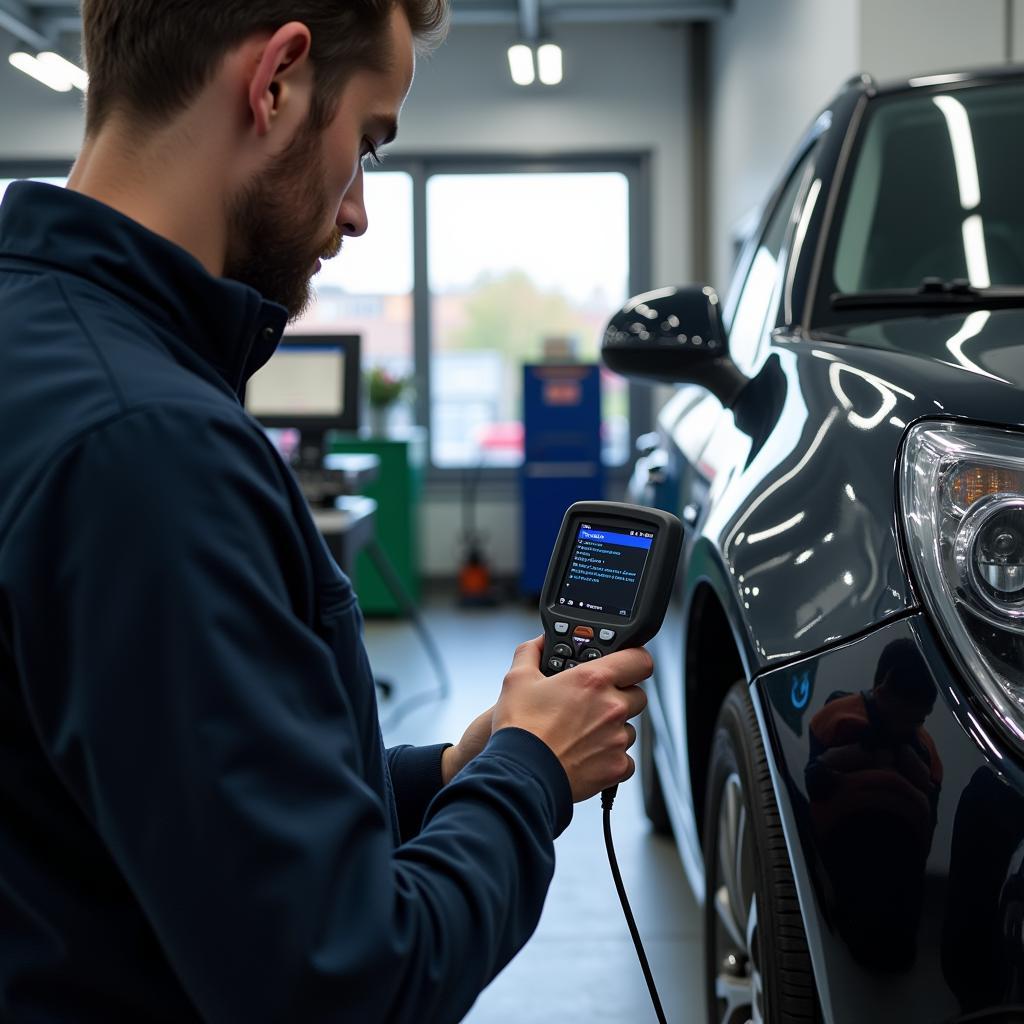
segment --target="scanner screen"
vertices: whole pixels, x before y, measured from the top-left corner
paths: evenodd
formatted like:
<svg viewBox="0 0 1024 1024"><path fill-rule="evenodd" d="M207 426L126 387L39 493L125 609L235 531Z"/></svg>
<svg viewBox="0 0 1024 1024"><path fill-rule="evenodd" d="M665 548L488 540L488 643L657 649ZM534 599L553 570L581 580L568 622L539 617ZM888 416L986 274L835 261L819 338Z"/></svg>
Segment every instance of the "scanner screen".
<svg viewBox="0 0 1024 1024"><path fill-rule="evenodd" d="M649 555L656 533L654 528L637 530L618 527L606 528L594 523L582 523L578 528L565 577L557 599L560 606L592 612L598 612L626 619L632 614Z"/></svg>

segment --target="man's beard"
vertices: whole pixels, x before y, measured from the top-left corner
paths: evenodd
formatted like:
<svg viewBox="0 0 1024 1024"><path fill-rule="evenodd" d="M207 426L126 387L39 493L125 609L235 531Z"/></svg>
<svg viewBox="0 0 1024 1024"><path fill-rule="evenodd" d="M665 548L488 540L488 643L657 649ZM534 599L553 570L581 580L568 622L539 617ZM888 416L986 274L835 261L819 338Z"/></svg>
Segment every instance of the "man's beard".
<svg viewBox="0 0 1024 1024"><path fill-rule="evenodd" d="M275 163L245 188L232 204L228 216L228 248L223 276L253 287L266 299L284 306L294 321L308 309L312 299L311 280L317 258L327 259L337 255L342 245L342 232L336 227L327 239L316 239L328 215L328 206L323 193L324 170L319 133L304 127Z"/></svg>

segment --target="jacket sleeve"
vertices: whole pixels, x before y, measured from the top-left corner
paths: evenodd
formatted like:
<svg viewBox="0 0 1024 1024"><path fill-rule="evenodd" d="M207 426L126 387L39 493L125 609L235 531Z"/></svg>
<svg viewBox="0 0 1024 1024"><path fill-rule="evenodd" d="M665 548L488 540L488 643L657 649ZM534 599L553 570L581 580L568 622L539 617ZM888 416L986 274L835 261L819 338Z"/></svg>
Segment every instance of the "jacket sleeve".
<svg viewBox="0 0 1024 1024"><path fill-rule="evenodd" d="M403 842L419 834L428 806L443 786L442 765L442 754L452 744L440 744L422 747L403 745L391 748L386 751L388 766L393 785L401 835Z"/></svg>
<svg viewBox="0 0 1024 1024"><path fill-rule="evenodd" d="M85 437L56 462L20 517L10 539L18 561L16 654L29 712L57 772L104 841L152 925L161 947L203 1018L213 1022L456 1022L526 940L536 925L553 870L553 841L572 815L568 781L553 752L531 734L512 729L495 734L482 754L434 798L418 836L395 849L387 809L361 778L357 728L330 651L294 610L304 597L289 568L307 558L270 451L246 422L183 405L128 412Z"/></svg>

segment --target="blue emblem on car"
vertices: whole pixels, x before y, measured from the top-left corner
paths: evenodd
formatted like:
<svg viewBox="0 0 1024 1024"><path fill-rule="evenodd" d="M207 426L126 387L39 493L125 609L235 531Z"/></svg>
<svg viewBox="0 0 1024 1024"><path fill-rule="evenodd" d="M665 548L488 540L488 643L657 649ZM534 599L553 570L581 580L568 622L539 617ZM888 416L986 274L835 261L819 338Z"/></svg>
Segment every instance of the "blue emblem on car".
<svg viewBox="0 0 1024 1024"><path fill-rule="evenodd" d="M801 676L793 676L790 696L793 707L798 710L803 710L807 705L810 698L811 689L810 676L810 672L806 672Z"/></svg>

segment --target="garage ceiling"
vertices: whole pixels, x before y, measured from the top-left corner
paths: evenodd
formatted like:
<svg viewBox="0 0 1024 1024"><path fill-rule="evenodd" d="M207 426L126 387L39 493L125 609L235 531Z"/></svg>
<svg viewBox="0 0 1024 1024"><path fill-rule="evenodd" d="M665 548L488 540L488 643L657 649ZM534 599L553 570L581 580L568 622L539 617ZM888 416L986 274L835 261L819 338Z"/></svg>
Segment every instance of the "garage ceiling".
<svg viewBox="0 0 1024 1024"><path fill-rule="evenodd" d="M730 0L453 0L455 24L501 24L518 25L525 39L536 39L547 27L565 22L592 23L680 22L712 19L723 15L730 5ZM56 43L79 34L78 4L67 0L0 0L0 27L25 45L39 49L53 48Z"/></svg>
<svg viewBox="0 0 1024 1024"><path fill-rule="evenodd" d="M571 22L609 23L614 22L675 22L705 20L723 15L729 6L729 0L454 0L455 23L511 23L535 20L544 25Z"/></svg>

